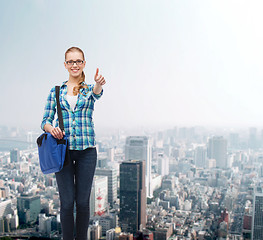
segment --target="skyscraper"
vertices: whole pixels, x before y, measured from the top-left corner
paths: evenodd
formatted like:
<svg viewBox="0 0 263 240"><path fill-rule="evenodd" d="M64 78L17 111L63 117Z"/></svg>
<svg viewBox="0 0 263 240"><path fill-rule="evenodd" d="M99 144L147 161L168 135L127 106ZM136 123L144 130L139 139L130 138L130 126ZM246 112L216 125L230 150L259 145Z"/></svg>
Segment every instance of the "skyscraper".
<svg viewBox="0 0 263 240"><path fill-rule="evenodd" d="M112 206L117 199L117 170L115 169L100 168L96 168L95 175L102 176L107 176L108 178L108 201Z"/></svg>
<svg viewBox="0 0 263 240"><path fill-rule="evenodd" d="M257 128L252 127L250 128L249 129L249 137L248 144L250 148L255 149L258 147L257 132Z"/></svg>
<svg viewBox="0 0 263 240"><path fill-rule="evenodd" d="M159 153L157 156L157 162L158 166L157 170L158 174L161 174L159 175L163 176L169 175L169 158L162 153Z"/></svg>
<svg viewBox="0 0 263 240"><path fill-rule="evenodd" d="M215 159L216 161L216 167L223 168L227 168L227 140L225 139L221 136L215 136L211 138L210 137L208 144L208 150L207 155L209 159Z"/></svg>
<svg viewBox="0 0 263 240"><path fill-rule="evenodd" d="M239 134L237 133L230 133L229 136L229 144L230 148L234 149L238 149L240 147L239 144Z"/></svg>
<svg viewBox="0 0 263 240"><path fill-rule="evenodd" d="M20 157L20 153L18 149L13 149L11 150L10 151L10 161L11 163L15 162L19 162Z"/></svg>
<svg viewBox="0 0 263 240"><path fill-rule="evenodd" d="M38 218L38 216L41 210L40 197L41 196L33 196L33 194L21 194L21 196L17 198L17 205L19 220L20 223L28 223L32 224L36 222Z"/></svg>
<svg viewBox="0 0 263 240"><path fill-rule="evenodd" d="M90 197L90 216L100 215L104 213L106 211L108 202L108 180L107 176L100 176L94 175L91 192Z"/></svg>
<svg viewBox="0 0 263 240"><path fill-rule="evenodd" d="M263 193L261 192L256 192L254 193L253 208L252 227L252 238L250 239L257 240L262 240L263 238Z"/></svg>
<svg viewBox="0 0 263 240"><path fill-rule="evenodd" d="M199 147L196 147L194 154L195 165L198 167L206 168L206 161L207 151L205 147L197 146Z"/></svg>
<svg viewBox="0 0 263 240"><path fill-rule="evenodd" d="M11 199L6 200L0 201L0 218L4 218L2 217L9 215L7 214L12 214L13 211L11 207L12 203Z"/></svg>
<svg viewBox="0 0 263 240"><path fill-rule="evenodd" d="M139 161L134 160L130 161L125 161L120 164L120 215L119 217L121 230L127 232L136 233L141 227L145 227L146 221L146 203L145 180L145 161Z"/></svg>
<svg viewBox="0 0 263 240"><path fill-rule="evenodd" d="M148 197L152 197L153 191L152 193L151 182L151 174L152 154L152 149L151 145L150 140L147 136L131 136L126 138L125 153L125 160L127 161L132 160L136 160L145 161L146 171L145 179L146 189L146 196Z"/></svg>
<svg viewBox="0 0 263 240"><path fill-rule="evenodd" d="M107 155L108 161L114 162L112 161L114 161L114 157L115 153L114 148L109 148L107 151Z"/></svg>

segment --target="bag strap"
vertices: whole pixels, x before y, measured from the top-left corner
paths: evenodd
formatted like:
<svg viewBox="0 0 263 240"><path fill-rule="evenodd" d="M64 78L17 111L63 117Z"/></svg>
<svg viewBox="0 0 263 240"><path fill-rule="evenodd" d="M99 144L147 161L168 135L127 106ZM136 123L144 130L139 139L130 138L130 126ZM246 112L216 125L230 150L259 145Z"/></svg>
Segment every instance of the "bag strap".
<svg viewBox="0 0 263 240"><path fill-rule="evenodd" d="M59 99L60 91L60 86L55 86L56 97L57 107L57 111L59 123L59 126L62 131L64 131L64 127L63 120L62 112ZM65 159L64 162L63 167L69 164L70 160L69 146L68 143L67 143ZM61 144L65 144L65 139L60 139L62 140L57 140L58 144L63 143Z"/></svg>
<svg viewBox="0 0 263 240"><path fill-rule="evenodd" d="M57 109L58 118L59 122L59 126L62 131L64 131L64 127L62 113L59 99L60 91L60 86L55 86L56 95Z"/></svg>

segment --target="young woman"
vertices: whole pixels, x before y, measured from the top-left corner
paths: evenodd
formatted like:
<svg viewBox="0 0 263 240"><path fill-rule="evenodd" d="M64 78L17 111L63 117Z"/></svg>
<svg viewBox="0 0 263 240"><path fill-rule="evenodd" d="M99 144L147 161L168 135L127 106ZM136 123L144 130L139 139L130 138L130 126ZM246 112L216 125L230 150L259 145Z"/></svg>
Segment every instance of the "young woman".
<svg viewBox="0 0 263 240"><path fill-rule="evenodd" d="M65 165L61 171L55 174L58 186L61 206L60 212L60 216L62 228L63 240L74 240L74 217L73 212L75 200L76 204L76 240L82 240L87 239L87 232L89 224L89 202L91 189L96 165L97 157L94 128L92 117L94 109L94 102L100 98L103 92L102 86L106 83L104 77L99 74L99 69L97 69L94 79L96 84L85 84L85 75L83 71L86 63L83 51L76 47L71 47L66 51L64 64L69 73L69 77L67 81L63 82L60 89L60 103L62 111L64 127L63 133L58 126L58 119L56 119L56 127L52 126L56 109L55 87L52 88L49 94L45 108L41 128L45 131L51 133L56 139L62 139L65 134L69 141L69 151L70 159L69 163Z"/></svg>

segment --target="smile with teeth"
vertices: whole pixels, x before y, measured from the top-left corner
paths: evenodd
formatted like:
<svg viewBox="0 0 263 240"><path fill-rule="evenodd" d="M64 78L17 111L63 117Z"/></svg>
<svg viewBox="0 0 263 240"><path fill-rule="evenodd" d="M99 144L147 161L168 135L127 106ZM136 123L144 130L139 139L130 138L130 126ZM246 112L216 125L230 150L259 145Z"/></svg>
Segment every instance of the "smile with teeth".
<svg viewBox="0 0 263 240"><path fill-rule="evenodd" d="M78 72L79 69L71 69L74 73Z"/></svg>

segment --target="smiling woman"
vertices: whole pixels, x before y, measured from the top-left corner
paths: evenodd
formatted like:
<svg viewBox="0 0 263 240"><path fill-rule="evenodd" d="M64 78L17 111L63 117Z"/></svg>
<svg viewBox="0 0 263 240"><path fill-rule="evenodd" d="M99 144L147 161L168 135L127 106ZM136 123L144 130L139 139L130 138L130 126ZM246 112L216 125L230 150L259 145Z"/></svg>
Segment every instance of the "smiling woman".
<svg viewBox="0 0 263 240"><path fill-rule="evenodd" d="M61 139L66 136L68 140L69 154L70 157L69 164L63 166L63 169L55 174L58 186L61 206L60 211L62 230L64 240L74 240L74 214L73 216L74 203L76 200L76 239L87 239L87 233L89 222L90 211L89 206L91 188L97 160L96 141L95 142L94 126L92 118L94 109L94 102L100 98L103 92L102 86L106 83L103 76L99 75L99 69L97 69L94 79L96 84L86 84L84 70L86 63L83 52L80 48L72 47L67 50L65 54L65 67L69 73L69 79L62 84L60 88L60 102L64 126L64 132L58 126L58 120L56 120L56 127L52 126L56 109L55 87L52 88L48 97L41 126L44 131L51 133L54 138Z"/></svg>
<svg viewBox="0 0 263 240"><path fill-rule="evenodd" d="M77 83L78 85L73 87L72 84L68 84L69 88L68 95L77 95L77 94L81 88L87 88L87 86L85 85L80 84L85 81L85 75L83 70L86 64L86 63L83 51L80 49L76 47L72 47L67 50L65 54L65 64L64 62L65 67L68 71L71 78L73 79L77 78L79 79Z"/></svg>

